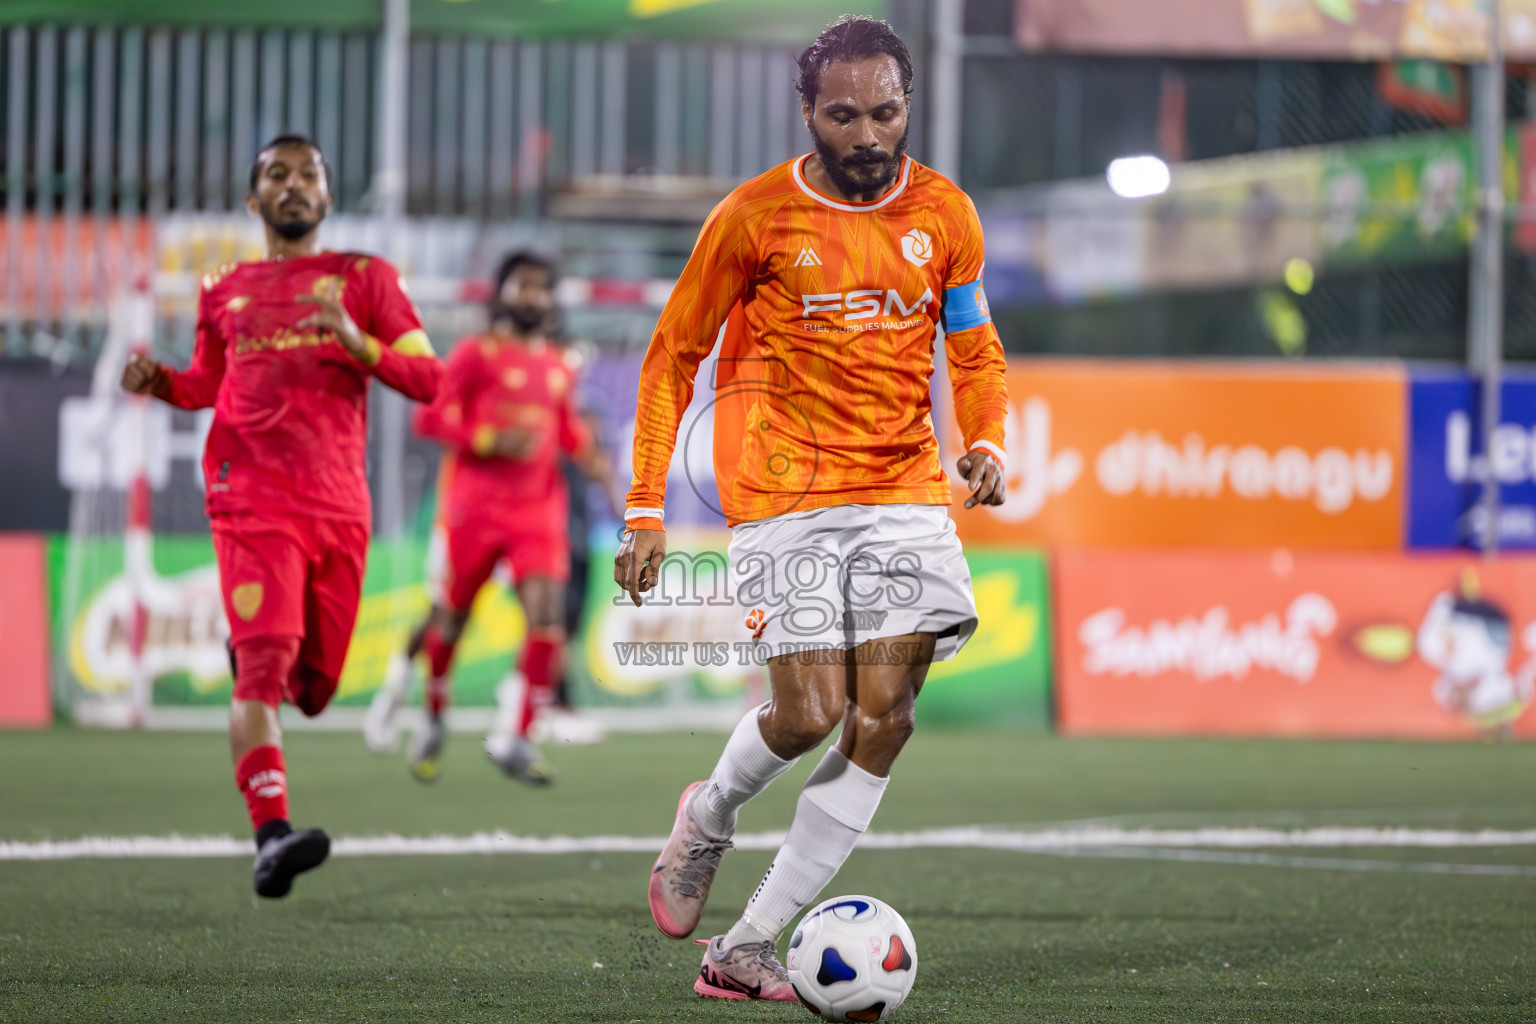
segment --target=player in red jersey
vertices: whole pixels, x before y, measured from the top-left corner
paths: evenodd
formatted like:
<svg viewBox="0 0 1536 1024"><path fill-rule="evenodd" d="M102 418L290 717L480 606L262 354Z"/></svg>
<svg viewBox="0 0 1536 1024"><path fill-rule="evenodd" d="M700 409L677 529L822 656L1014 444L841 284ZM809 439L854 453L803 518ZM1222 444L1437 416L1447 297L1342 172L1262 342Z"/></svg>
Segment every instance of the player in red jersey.
<svg viewBox="0 0 1536 1024"><path fill-rule="evenodd" d="M431 401L443 373L396 270L382 259L358 254L320 251L317 230L333 204L325 158L309 139L285 134L262 148L251 169L247 208L265 222L267 259L224 266L204 278L199 299L195 349L190 370L177 371L148 358L133 358L123 372L122 387L184 409L215 408L203 460L206 500L231 638L234 684L229 733L237 783L245 798L256 837L255 891L270 898L287 895L295 875L319 865L329 853L329 838L320 828L293 830L288 821L287 784L277 706L285 698L308 717L321 713L336 690L356 617L372 516L365 472L366 397L373 376L414 400Z"/></svg>
<svg viewBox="0 0 1536 1024"><path fill-rule="evenodd" d="M593 478L607 480L608 467L575 409L573 373L546 334L554 313L553 269L545 259L517 252L502 263L491 305L491 331L462 340L450 354L438 401L416 411L416 430L447 448L440 489L439 520L445 545L442 577L434 581L434 604L429 618L414 633L403 657L396 658L365 719L365 739L377 753L394 751L399 713L409 684L411 660L423 652L429 663L425 694L426 714L413 741L409 761L416 778L429 782L439 775L452 658L476 596L501 561L507 562L528 624L519 666L526 683L485 744L488 755L511 776L533 785L547 785L551 776L527 734L537 709L553 692L565 639L564 588L570 574L569 495L559 458L562 452Z"/></svg>

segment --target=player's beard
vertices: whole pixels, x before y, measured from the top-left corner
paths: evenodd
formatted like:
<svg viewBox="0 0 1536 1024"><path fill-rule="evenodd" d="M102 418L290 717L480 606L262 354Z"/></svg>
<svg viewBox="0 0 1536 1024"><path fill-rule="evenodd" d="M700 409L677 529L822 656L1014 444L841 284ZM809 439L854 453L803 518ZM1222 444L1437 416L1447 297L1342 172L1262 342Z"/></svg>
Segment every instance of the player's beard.
<svg viewBox="0 0 1536 1024"><path fill-rule="evenodd" d="M832 183L846 196L883 192L896 178L907 148L910 123L892 153L887 153L883 150L860 150L844 158L839 158L831 146L824 141L812 123L810 131L818 155Z"/></svg>
<svg viewBox="0 0 1536 1024"><path fill-rule="evenodd" d="M509 321L517 333L524 335L532 335L544 328L549 318L549 311L535 306L527 305L507 305L498 302L492 316L493 321Z"/></svg>
<svg viewBox="0 0 1536 1024"><path fill-rule="evenodd" d="M323 218L323 213L312 217L301 214L297 216L285 215L279 209L264 202L257 202L263 220L276 234L285 239L291 241L302 238L315 230Z"/></svg>

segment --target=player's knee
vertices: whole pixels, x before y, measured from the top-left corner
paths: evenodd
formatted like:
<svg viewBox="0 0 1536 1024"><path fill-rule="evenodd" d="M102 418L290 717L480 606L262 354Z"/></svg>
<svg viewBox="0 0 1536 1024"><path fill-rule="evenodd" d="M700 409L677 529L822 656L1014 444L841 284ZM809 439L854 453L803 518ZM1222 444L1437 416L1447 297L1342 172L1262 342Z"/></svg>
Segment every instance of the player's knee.
<svg viewBox="0 0 1536 1024"><path fill-rule="evenodd" d="M291 703L307 717L316 717L327 707L339 684L339 678L309 666L300 665L294 672L290 696Z"/></svg>
<svg viewBox="0 0 1536 1024"><path fill-rule="evenodd" d="M775 730L782 746L801 752L813 749L829 736L842 720L843 709L840 703L834 708L833 701L821 702L811 702L797 706L792 713L778 716Z"/></svg>
<svg viewBox="0 0 1536 1024"><path fill-rule="evenodd" d="M852 717L853 727L859 735L892 749L899 750L912 735L916 727L915 702L910 697L883 708L860 707Z"/></svg>
<svg viewBox="0 0 1536 1024"><path fill-rule="evenodd" d="M279 636L264 636L245 639L233 645L236 673L233 698L238 701L258 701L274 708L281 703L287 681L297 662L300 645L299 637Z"/></svg>
<svg viewBox="0 0 1536 1024"><path fill-rule="evenodd" d="M916 727L915 710L915 702L905 701L888 712L880 719L879 731L890 740L898 744L904 744L914 732Z"/></svg>
<svg viewBox="0 0 1536 1024"><path fill-rule="evenodd" d="M451 646L457 643L462 635L469 618L469 611L445 610L439 619L438 636L442 642Z"/></svg>

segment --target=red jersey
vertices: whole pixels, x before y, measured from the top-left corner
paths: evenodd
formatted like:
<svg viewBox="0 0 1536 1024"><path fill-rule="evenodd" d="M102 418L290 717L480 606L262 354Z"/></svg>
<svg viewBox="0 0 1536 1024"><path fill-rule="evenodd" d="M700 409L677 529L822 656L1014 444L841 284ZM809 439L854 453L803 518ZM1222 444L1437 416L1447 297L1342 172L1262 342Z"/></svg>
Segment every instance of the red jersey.
<svg viewBox="0 0 1536 1024"><path fill-rule="evenodd" d="M371 376L417 401L431 401L443 372L396 270L383 259L351 253L326 252L315 255L226 265L202 279L195 349L189 371L167 370L157 395L183 409L215 408L203 461L207 511L210 516L253 511L369 522L372 512L365 474L366 398ZM342 305L370 340L368 362L353 357L330 331L296 326L319 309L297 297L322 294L339 286Z"/></svg>
<svg viewBox="0 0 1536 1024"><path fill-rule="evenodd" d="M567 525L569 497L558 455L578 456L591 440L577 413L574 398L574 375L556 348L545 343L526 344L506 337L472 336L461 341L450 354L436 402L415 412L416 431L449 447L441 480L439 518L450 529L474 520L513 531L564 533ZM512 459L489 454L496 432L513 425L535 431L533 449L524 458Z"/></svg>

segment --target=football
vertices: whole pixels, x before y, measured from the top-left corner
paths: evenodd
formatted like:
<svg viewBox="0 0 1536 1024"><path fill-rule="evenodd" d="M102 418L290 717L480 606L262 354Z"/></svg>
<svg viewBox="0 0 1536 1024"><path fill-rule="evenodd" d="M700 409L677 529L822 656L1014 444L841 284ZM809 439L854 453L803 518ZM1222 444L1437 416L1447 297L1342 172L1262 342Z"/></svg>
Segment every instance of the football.
<svg viewBox="0 0 1536 1024"><path fill-rule="evenodd" d="M829 1021L875 1022L890 1017L908 996L916 976L917 954L911 930L896 911L881 901L868 896L854 895L829 899L808 912L792 935L784 963L796 993L807 1009Z"/></svg>

